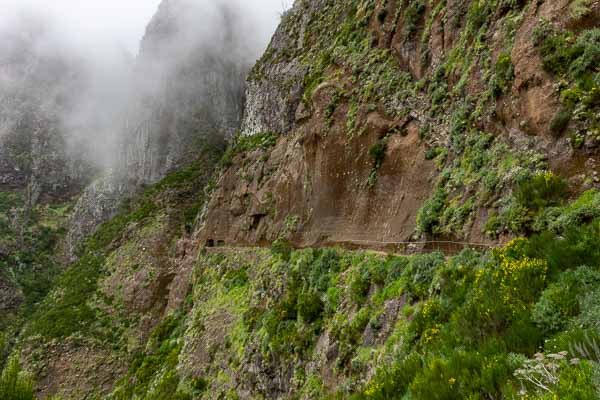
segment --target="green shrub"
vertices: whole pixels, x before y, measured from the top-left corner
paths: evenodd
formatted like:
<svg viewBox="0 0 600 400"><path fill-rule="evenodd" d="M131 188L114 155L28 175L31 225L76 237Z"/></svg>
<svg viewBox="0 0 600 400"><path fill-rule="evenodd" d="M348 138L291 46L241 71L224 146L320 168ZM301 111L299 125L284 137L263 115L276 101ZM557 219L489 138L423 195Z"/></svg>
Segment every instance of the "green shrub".
<svg viewBox="0 0 600 400"><path fill-rule="evenodd" d="M578 199L567 206L556 210L554 214L551 214L549 219L542 221L542 227L553 232L561 233L569 229L579 228L580 226L588 223L600 217L600 192L593 189L582 194Z"/></svg>
<svg viewBox="0 0 600 400"><path fill-rule="evenodd" d="M190 385L195 394L201 394L205 392L208 388L209 387L209 383L206 379L202 377L200 377L192 379Z"/></svg>
<svg viewBox="0 0 600 400"><path fill-rule="evenodd" d="M600 273L588 267L581 267L576 270L563 272L559 277L558 281L550 285L542 294L533 311L533 319L545 332L550 333L556 332L569 324L571 318L579 314L580 310L580 296L596 288L600 283Z"/></svg>
<svg viewBox="0 0 600 400"><path fill-rule="evenodd" d="M514 66L512 62L511 55L508 53L501 53L498 57L495 66L495 74L492 80L492 92L495 97L498 97L509 89L514 79Z"/></svg>
<svg viewBox="0 0 600 400"><path fill-rule="evenodd" d="M285 261L289 261L291 257L292 249L291 242L284 238L279 238L272 243L271 250L272 254L277 256Z"/></svg>
<svg viewBox="0 0 600 400"><path fill-rule="evenodd" d="M377 181L377 175L379 170L383 164L387 150L388 136L380 139L373 145L369 149L369 155L372 161L372 169L367 181L368 187L373 187Z"/></svg>
<svg viewBox="0 0 600 400"><path fill-rule="evenodd" d="M437 269L443 266L445 262L444 254L437 252L420 255L416 255L410 258L408 265L402 273L402 277L406 284L406 291L414 298L425 298L427 295Z"/></svg>
<svg viewBox="0 0 600 400"><path fill-rule="evenodd" d="M550 173L540 173L523 181L518 183L515 191L515 195L520 205L530 210L537 211L550 206L555 206L561 204L568 195L569 191L568 183L565 180Z"/></svg>
<svg viewBox="0 0 600 400"><path fill-rule="evenodd" d="M569 66L576 57L576 50L569 44L574 42L571 32L557 33L548 21L543 21L534 31L533 36L534 44L540 48L544 70L557 75L566 73Z"/></svg>
<svg viewBox="0 0 600 400"><path fill-rule="evenodd" d="M21 207L24 203L23 199L21 198L20 194L15 193L11 192L0 191L0 213L5 213L9 212L13 208Z"/></svg>
<svg viewBox="0 0 600 400"><path fill-rule="evenodd" d="M549 72L558 75L566 75L572 80L582 87L589 89L589 83L591 74L595 72L594 69L600 62L600 29L593 29L584 31L577 37L571 32L558 32L547 22L542 22L534 31L534 42L540 49L544 68Z"/></svg>
<svg viewBox="0 0 600 400"><path fill-rule="evenodd" d="M432 147L427 150L425 156L426 160L433 160L441 156L444 156L444 160L447 155L448 150L445 148L441 146L435 146L437 147Z"/></svg>
<svg viewBox="0 0 600 400"><path fill-rule="evenodd" d="M9 360L0 377L0 399L5 400L35 400L34 384L31 378L21 370L19 359L17 356L13 356Z"/></svg>
<svg viewBox="0 0 600 400"><path fill-rule="evenodd" d="M416 33L418 26L419 22L423 16L426 10L426 6L423 0L410 1L408 6L405 10L404 19L404 30L405 40L409 39Z"/></svg>
<svg viewBox="0 0 600 400"><path fill-rule="evenodd" d="M443 328L443 324L447 321L449 314L448 304L438 297L432 297L423 303L422 307L418 308L416 314L414 314L412 322L410 325L410 334L416 339L420 339L421 346L425 348L432 348L439 341L441 332Z"/></svg>
<svg viewBox="0 0 600 400"><path fill-rule="evenodd" d="M569 68L569 73L573 79L580 80L584 79L585 75L590 73L595 70L600 63L600 29L593 29L585 31L578 36L575 44L572 48L574 59Z"/></svg>
<svg viewBox="0 0 600 400"><path fill-rule="evenodd" d="M236 155L262 149L264 151L268 150L276 145L279 135L273 132L262 132L252 135L242 135L238 133L232 140L230 144L223 154L219 164L223 167L230 167Z"/></svg>
<svg viewBox="0 0 600 400"><path fill-rule="evenodd" d="M555 116L552 120L550 124L550 129L555 135L559 135L563 133L567 127L571 120L572 116L572 112L568 109L561 109Z"/></svg>
<svg viewBox="0 0 600 400"><path fill-rule="evenodd" d="M570 11L572 16L577 19L587 16L591 10L590 11L590 6L593 2L593 0L573 0L570 6Z"/></svg>
<svg viewBox="0 0 600 400"><path fill-rule="evenodd" d="M565 351L571 356L596 362L600 362L600 333L596 327L584 329L579 327L574 328L561 332L546 343L546 349L555 352L561 352Z"/></svg>
<svg viewBox="0 0 600 400"><path fill-rule="evenodd" d="M222 279L224 285L229 291L237 287L242 287L248 284L249 280L248 272L249 266L246 265L240 268L230 270L225 273Z"/></svg>
<svg viewBox="0 0 600 400"><path fill-rule="evenodd" d="M520 256L512 257L511 252L514 246L519 246L522 241L514 241L496 255L497 259L484 268L480 268L476 273L473 288L468 295L465 304L455 314L452 321L454 329L471 345L485 341L491 336L502 335L506 350L516 352L527 352L538 347L541 334L529 316L532 308L546 284L547 274L547 263L543 260Z"/></svg>
<svg viewBox="0 0 600 400"><path fill-rule="evenodd" d="M251 135L244 135L239 137L235 144L236 150L240 152L246 152L255 150L259 149L263 150L267 150L276 145L277 140L279 135L273 132L262 132L257 134Z"/></svg>
<svg viewBox="0 0 600 400"><path fill-rule="evenodd" d="M373 162L373 169L379 169L383 163L386 154L388 138L387 137L377 141L374 145L370 147L369 151L369 155Z"/></svg>
<svg viewBox="0 0 600 400"><path fill-rule="evenodd" d="M423 363L422 356L417 353L413 352L406 357L396 362L392 366L378 369L374 377L365 388L360 395L355 396L354 399L391 400L397 399L399 400L403 399L405 394L415 377L423 367Z"/></svg>
<svg viewBox="0 0 600 400"><path fill-rule="evenodd" d="M436 270L431 286L431 291L440 295L444 302L452 309L462 306L466 300L468 294L472 287L475 280L475 273L481 264L485 264L485 256L472 249L465 249L456 256L452 257L443 265Z"/></svg>
<svg viewBox="0 0 600 400"><path fill-rule="evenodd" d="M401 276L403 271L409 263L409 257L393 256L388 256L386 263L386 268L388 272L385 283L387 286L397 281Z"/></svg>
<svg viewBox="0 0 600 400"><path fill-rule="evenodd" d="M502 383L512 376L513 371L505 355L498 355L489 357L479 352L457 350L447 358L441 357L434 357L427 361L423 370L415 378L410 387L411 398L417 400L445 399L449 400L460 399L491 398L502 398L500 390Z"/></svg>
<svg viewBox="0 0 600 400"><path fill-rule="evenodd" d="M528 241L527 246L527 254L531 257L544 259L548 261L549 269L551 274L585 265L591 265L595 266L600 265L600 250L597 239L600 234L600 221L596 221L590 224L572 227L567 229L559 236L553 233L547 232L532 236Z"/></svg>
<svg viewBox="0 0 600 400"><path fill-rule="evenodd" d="M531 227L533 217L531 211L519 203L515 196L511 196L505 200L499 215L497 216L498 220L496 222L498 229L497 231L503 232L504 231L516 234L521 234Z"/></svg>
<svg viewBox="0 0 600 400"><path fill-rule="evenodd" d="M319 320L322 316L324 309L325 304L321 298L321 294L312 290L308 290L310 291L303 292L298 295L298 314L299 318L302 318L303 322L309 323L313 323Z"/></svg>
<svg viewBox="0 0 600 400"><path fill-rule="evenodd" d="M371 286L371 277L369 269L364 264L354 270L351 277L349 286L350 290L350 296L354 303L359 305L363 304L366 300L369 290Z"/></svg>
<svg viewBox="0 0 600 400"><path fill-rule="evenodd" d="M584 361L576 365L563 363L563 368L560 374L558 383L555 391L556 395L559 399L572 400L588 400L598 399L600 387L597 386L597 365Z"/></svg>
<svg viewBox="0 0 600 400"><path fill-rule="evenodd" d="M579 298L580 308L580 313L575 320L574 323L581 327L590 328L600 328L600 285L596 285L596 287L588 288L585 292L581 293Z"/></svg>
<svg viewBox="0 0 600 400"><path fill-rule="evenodd" d="M438 188L430 199L427 200L419 211L417 217L417 223L419 231L423 233L427 233L431 234L436 233L438 227L440 223L440 220L447 196L446 192L442 188Z"/></svg>

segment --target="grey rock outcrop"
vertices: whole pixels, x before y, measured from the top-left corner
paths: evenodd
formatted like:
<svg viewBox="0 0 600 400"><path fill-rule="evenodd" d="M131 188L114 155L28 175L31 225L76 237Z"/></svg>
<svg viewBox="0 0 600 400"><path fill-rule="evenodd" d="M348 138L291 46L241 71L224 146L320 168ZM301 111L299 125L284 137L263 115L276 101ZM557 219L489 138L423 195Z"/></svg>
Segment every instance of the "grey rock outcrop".
<svg viewBox="0 0 600 400"><path fill-rule="evenodd" d="M246 135L252 135L268 131L282 134L289 133L293 127L297 109L300 104L304 90L304 80L307 73L307 69L294 54L302 50L303 45L302 38L308 22L305 7L317 8L319 1L307 5L302 2L296 2L293 8L285 13L284 18L295 18L300 24L293 24L281 23L274 35L267 51L261 60L253 67L247 83L246 102L241 132Z"/></svg>
<svg viewBox="0 0 600 400"><path fill-rule="evenodd" d="M122 199L126 192L126 187L123 180L111 173L110 172L98 179L88 186L80 197L71 215L69 230L67 236L67 251L72 258L76 253L77 247L81 240L94 232L98 224L113 217L116 211L116 207Z"/></svg>

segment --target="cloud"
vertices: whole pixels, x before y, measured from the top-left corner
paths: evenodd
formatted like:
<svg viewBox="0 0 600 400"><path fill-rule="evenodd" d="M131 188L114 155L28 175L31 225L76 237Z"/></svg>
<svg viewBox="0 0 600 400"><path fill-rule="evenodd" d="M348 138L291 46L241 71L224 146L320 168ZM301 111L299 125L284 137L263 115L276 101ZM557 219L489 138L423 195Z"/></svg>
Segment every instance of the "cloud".
<svg viewBox="0 0 600 400"><path fill-rule="evenodd" d="M0 0L0 8L2 12L0 19L0 27L9 23L24 12L39 15L54 23L54 28L73 44L83 46L120 46L133 53L137 52L138 45L147 24L159 5L160 0Z"/></svg>
<svg viewBox="0 0 600 400"><path fill-rule="evenodd" d="M30 37L30 45L24 45L26 51L64 61L76 69L72 74L77 80L78 91L71 93L73 105L61 115L66 134L72 135L71 146L90 148L96 163L105 164L115 155L114 147L123 133L119 126L119 122L135 96L132 80L154 92L156 82L166 82L162 77L177 67L190 53L202 56L204 49L246 67L259 57L267 45L285 8L291 4L290 0L0 0L0 89L7 75L2 66L3 44L16 42L10 38L16 36ZM150 59L139 60L139 64L157 64L162 75L133 73L136 56L147 28L162 2L162 7L189 5L191 11L185 18L182 31L169 47L178 53L173 57L150 54ZM223 37L232 34L231 45ZM39 65L41 75L48 75L43 71L44 65ZM232 15L228 19L223 8Z"/></svg>
<svg viewBox="0 0 600 400"><path fill-rule="evenodd" d="M0 29L21 13L26 12L41 15L54 22L57 30L73 44L92 48L96 47L119 46L135 54L148 23L162 0L0 0ZM257 22L254 32L248 32L260 43L267 42L277 23L281 12L290 5L291 0L190 0L194 4L208 9L219 3L226 3L243 12L247 20Z"/></svg>

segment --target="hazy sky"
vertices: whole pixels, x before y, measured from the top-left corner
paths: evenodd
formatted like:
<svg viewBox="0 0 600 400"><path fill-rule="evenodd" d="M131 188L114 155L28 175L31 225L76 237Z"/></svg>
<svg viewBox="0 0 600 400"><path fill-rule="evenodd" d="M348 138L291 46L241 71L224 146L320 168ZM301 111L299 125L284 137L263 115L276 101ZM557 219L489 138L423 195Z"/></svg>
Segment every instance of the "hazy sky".
<svg viewBox="0 0 600 400"><path fill-rule="evenodd" d="M72 40L77 41L85 46L123 46L133 54L137 53L140 40L145 32L145 28L160 4L160 0L0 0L0 27L25 8L47 16L56 23L56 27ZM291 4L292 0L237 0L242 8L256 13L255 17L264 19L264 27L270 35L277 23L279 14L283 8ZM209 3L214 0L191 0L200 3Z"/></svg>
<svg viewBox="0 0 600 400"><path fill-rule="evenodd" d="M56 28L61 30L68 34L72 39L80 41L87 45L113 45L118 44L123 46L133 53L137 52L138 46L147 24L157 9L161 0L0 0L0 8L2 15L0 19L0 24L6 23L23 9L29 9L48 16L57 23Z"/></svg>

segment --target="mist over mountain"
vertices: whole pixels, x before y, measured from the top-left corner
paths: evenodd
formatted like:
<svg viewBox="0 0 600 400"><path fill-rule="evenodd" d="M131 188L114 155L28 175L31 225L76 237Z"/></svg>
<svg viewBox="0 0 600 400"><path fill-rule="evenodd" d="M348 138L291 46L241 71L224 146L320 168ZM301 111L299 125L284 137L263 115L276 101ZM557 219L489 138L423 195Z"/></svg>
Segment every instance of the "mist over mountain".
<svg viewBox="0 0 600 400"><path fill-rule="evenodd" d="M6 1L2 4L5 11L0 18L0 40L4 49L0 84L7 85L5 93L21 84L37 86L38 91L46 90L44 101L51 106L56 103L50 92L60 92L66 105L54 111L68 148L76 152L85 152L88 160L98 166L105 167L115 162L116 149L126 133L122 126L128 108L140 98L161 90L177 69L191 65L191 56L226 60L247 69L264 49L279 17L280 3L273 1L250 6L247 2L175 1L163 2L159 12L146 28L147 21L141 20L150 7L138 1L126 6L118 2L78 2L66 0L49 3L30 0L23 2ZM148 30L143 40L141 27Z"/></svg>

